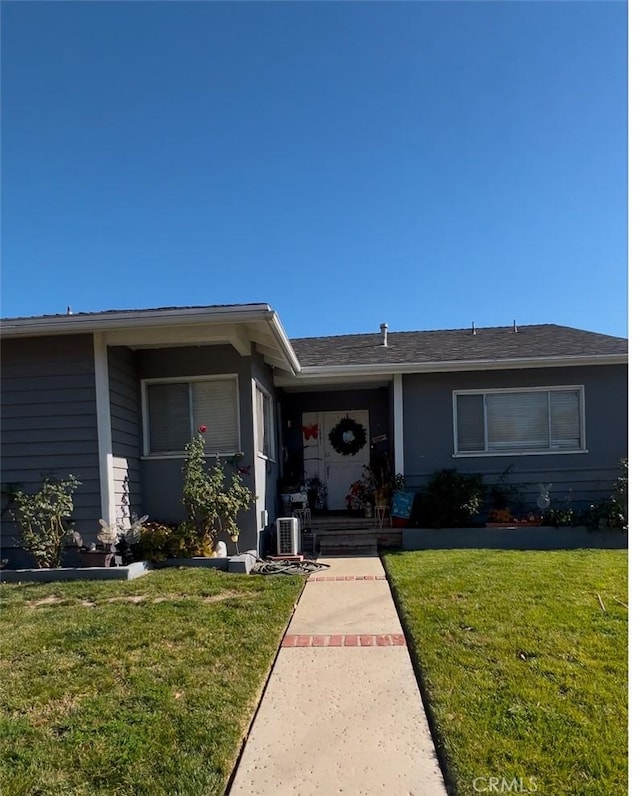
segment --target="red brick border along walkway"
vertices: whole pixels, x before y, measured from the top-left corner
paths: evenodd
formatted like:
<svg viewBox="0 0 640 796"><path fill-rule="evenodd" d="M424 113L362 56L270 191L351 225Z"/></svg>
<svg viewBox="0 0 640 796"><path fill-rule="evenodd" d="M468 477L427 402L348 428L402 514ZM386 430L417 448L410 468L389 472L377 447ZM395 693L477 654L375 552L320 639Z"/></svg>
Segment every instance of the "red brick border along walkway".
<svg viewBox="0 0 640 796"><path fill-rule="evenodd" d="M406 646L404 634L339 634L337 635L287 635L283 638L281 647L349 647Z"/></svg>
<svg viewBox="0 0 640 796"><path fill-rule="evenodd" d="M386 580L386 575L356 575L334 576L319 576L313 575L308 579L307 583L316 582L339 581L370 580Z"/></svg>

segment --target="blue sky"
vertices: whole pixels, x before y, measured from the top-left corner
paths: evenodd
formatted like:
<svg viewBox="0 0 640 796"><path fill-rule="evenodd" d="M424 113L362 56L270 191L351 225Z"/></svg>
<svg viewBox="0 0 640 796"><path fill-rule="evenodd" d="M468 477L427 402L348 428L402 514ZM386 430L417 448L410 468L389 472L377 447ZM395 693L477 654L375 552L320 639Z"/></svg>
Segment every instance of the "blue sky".
<svg viewBox="0 0 640 796"><path fill-rule="evenodd" d="M617 2L230 2L4 2L2 8L2 316L105 309L265 301L276 308L290 337L375 331L383 320L394 330L555 322L621 336L627 335L627 6Z"/></svg>

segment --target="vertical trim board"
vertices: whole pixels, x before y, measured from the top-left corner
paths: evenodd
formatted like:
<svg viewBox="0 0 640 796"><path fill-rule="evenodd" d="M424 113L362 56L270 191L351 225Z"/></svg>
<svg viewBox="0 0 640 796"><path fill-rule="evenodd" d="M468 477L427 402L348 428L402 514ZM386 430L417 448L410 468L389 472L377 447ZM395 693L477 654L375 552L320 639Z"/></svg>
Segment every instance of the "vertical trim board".
<svg viewBox="0 0 640 796"><path fill-rule="evenodd" d="M403 411L403 378L402 374L394 374L393 381L393 395L394 433L393 437L394 451L394 469L396 474L404 474L405 470L404 465L404 434Z"/></svg>
<svg viewBox="0 0 640 796"><path fill-rule="evenodd" d="M108 362L107 349L103 333L95 332L93 336L96 398L96 411L100 484L102 518L109 524L115 522L115 493L113 477L113 465L110 400Z"/></svg>

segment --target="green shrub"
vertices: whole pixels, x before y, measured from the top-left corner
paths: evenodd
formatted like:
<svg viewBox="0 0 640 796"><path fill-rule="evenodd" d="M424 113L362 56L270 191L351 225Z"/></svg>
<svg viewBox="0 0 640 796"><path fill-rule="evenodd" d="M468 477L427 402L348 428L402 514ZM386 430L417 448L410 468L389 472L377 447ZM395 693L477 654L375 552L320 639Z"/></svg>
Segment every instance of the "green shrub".
<svg viewBox="0 0 640 796"><path fill-rule="evenodd" d="M34 556L38 568L51 568L60 566L65 539L70 535L66 520L70 519L73 509L73 494L81 483L74 475L68 475L65 479L44 478L41 488L35 494L28 494L20 490L13 492L13 499L16 507L13 511L13 515L21 531L21 547Z"/></svg>
<svg viewBox="0 0 640 796"><path fill-rule="evenodd" d="M482 476L463 474L454 469L443 469L432 474L428 483L420 495L415 512L415 519L421 527L463 527L470 524L473 517L479 513L482 503L484 490Z"/></svg>
<svg viewBox="0 0 640 796"><path fill-rule="evenodd" d="M157 522L147 522L141 529L139 539L135 545L135 554L137 559L155 562L164 561L168 556L167 547L169 538L176 528Z"/></svg>
<svg viewBox="0 0 640 796"><path fill-rule="evenodd" d="M620 472L613 484L613 494L608 498L592 505L585 513L584 522L591 530L604 529L613 529L628 532L628 460L624 457L620 462Z"/></svg>
<svg viewBox="0 0 640 796"><path fill-rule="evenodd" d="M237 466L227 478L223 465L217 457L212 465L208 466L205 455L205 437L206 427L202 426L198 434L185 446L186 456L183 472L184 476L183 501L187 514L186 526L182 531L186 544L192 541L201 551L201 555L212 555L219 532L226 531L231 537L237 537L241 533L236 520L240 511L248 509L257 498L244 483Z"/></svg>
<svg viewBox="0 0 640 796"><path fill-rule="evenodd" d="M183 522L178 525L158 522L147 522L140 531L140 537L134 548L136 559L156 562L161 562L171 558L189 558L195 556L211 556L215 549L209 539L200 540L196 532L189 522Z"/></svg>
<svg viewBox="0 0 640 796"><path fill-rule="evenodd" d="M550 509L543 514L542 524L555 527L566 527L577 526L582 523L582 518L580 512L570 508L562 509Z"/></svg>

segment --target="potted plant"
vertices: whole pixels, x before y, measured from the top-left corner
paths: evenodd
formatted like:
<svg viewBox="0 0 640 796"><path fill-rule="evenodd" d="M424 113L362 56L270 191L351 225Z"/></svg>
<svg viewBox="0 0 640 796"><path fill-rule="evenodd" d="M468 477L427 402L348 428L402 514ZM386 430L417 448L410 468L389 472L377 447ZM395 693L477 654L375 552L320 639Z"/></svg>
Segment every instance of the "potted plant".
<svg viewBox="0 0 640 796"><path fill-rule="evenodd" d="M148 518L148 514L140 518L133 512L128 528L122 518L111 525L101 518L99 522L101 529L97 536L98 544L93 543L88 547L84 544L82 536L77 532L73 533L74 541L79 550L80 564L84 567L107 567L131 564L135 558L131 546L139 542L144 524Z"/></svg>
<svg viewBox="0 0 640 796"><path fill-rule="evenodd" d="M309 509L316 511L322 511L326 509L326 493L327 491L326 484L316 476L306 480L307 493L309 504Z"/></svg>

